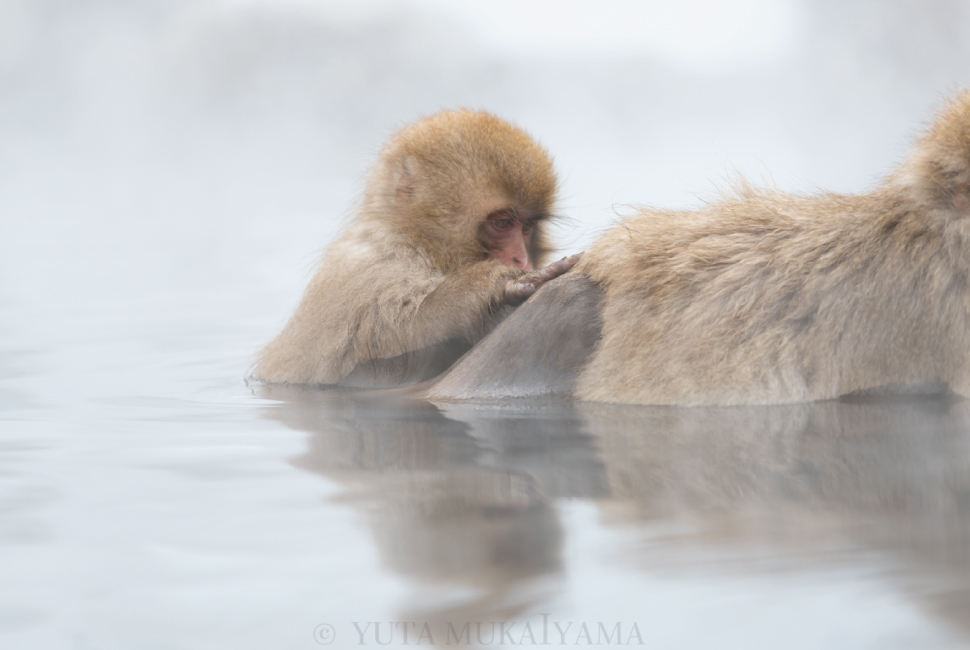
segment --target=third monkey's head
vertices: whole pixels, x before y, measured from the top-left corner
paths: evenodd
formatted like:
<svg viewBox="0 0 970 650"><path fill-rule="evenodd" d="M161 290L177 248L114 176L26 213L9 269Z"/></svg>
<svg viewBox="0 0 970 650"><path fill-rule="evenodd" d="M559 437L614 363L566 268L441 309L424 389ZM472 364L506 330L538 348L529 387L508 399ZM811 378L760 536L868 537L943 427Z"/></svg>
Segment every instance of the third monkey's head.
<svg viewBox="0 0 970 650"><path fill-rule="evenodd" d="M398 133L385 148L369 183L367 194L368 214L384 222L425 250L440 269L449 270L469 262L492 257L510 265L527 270L541 265L548 250L544 224L552 217L558 184L548 152L522 130L486 112L460 110L444 112L417 122Z"/></svg>

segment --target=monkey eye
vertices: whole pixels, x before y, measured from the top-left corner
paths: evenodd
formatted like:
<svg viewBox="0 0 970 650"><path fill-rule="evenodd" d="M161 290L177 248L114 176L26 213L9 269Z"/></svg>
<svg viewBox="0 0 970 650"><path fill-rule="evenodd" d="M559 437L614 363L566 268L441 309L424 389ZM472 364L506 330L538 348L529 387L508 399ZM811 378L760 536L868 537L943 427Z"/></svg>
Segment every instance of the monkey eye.
<svg viewBox="0 0 970 650"><path fill-rule="evenodd" d="M527 234L533 231L535 225L534 221L531 220L523 222L522 226L522 230L523 234Z"/></svg>
<svg viewBox="0 0 970 650"><path fill-rule="evenodd" d="M491 221L491 225L497 230L501 231L506 230L512 227L512 220L508 218L499 218Z"/></svg>

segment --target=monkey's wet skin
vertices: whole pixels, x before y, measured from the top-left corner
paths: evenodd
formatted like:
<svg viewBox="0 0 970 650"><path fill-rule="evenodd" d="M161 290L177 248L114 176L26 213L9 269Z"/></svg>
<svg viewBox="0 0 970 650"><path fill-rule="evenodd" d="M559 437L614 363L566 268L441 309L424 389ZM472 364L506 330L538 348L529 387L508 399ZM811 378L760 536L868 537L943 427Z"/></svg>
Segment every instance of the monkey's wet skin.
<svg viewBox="0 0 970 650"><path fill-rule="evenodd" d="M339 503L352 511L376 552L373 562L407 585L387 615L387 621L411 621L438 640L468 624L500 621L522 634L557 621L586 627L595 644L598 621L647 646L664 647L675 637L678 647L752 647L789 647L821 647L834 635L853 640L846 647L886 647L915 638L917 647L956 647L970 638L970 402L939 397L833 401L774 407L680 408L577 403L556 399L492 400L445 404L378 398L369 393L265 387L265 417L307 434L305 447L292 464L340 486ZM713 617L708 627L688 624L693 618Z"/></svg>

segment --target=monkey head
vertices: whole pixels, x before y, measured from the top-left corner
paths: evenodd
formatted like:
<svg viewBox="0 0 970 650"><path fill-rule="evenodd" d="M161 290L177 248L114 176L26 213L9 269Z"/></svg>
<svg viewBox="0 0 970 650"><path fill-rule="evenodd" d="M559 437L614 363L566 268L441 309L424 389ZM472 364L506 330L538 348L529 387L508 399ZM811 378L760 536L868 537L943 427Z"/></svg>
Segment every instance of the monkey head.
<svg viewBox="0 0 970 650"><path fill-rule="evenodd" d="M442 112L404 129L389 142L367 186L364 214L370 214L423 250L440 270L449 271L471 262L491 258L526 271L541 267L549 247L544 230L546 222L551 218L557 187L552 161L546 150L522 130L490 114L468 110Z"/></svg>

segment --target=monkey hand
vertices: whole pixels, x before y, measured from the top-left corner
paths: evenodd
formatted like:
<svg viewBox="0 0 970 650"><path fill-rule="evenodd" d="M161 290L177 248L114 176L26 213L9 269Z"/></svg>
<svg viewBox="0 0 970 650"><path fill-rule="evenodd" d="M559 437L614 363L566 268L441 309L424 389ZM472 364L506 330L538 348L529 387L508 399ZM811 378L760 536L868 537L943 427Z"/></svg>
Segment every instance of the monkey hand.
<svg viewBox="0 0 970 650"><path fill-rule="evenodd" d="M515 305L519 304L535 293L542 284L567 272L579 261L581 254L575 254L552 263L541 269L526 273L508 282L505 288L505 296L506 302Z"/></svg>

